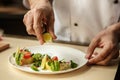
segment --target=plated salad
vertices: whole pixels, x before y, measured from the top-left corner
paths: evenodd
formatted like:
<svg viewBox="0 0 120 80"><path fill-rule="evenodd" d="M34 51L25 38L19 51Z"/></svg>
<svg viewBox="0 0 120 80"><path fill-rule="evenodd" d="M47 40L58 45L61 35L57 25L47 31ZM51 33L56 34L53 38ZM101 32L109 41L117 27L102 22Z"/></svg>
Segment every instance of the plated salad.
<svg viewBox="0 0 120 80"><path fill-rule="evenodd" d="M32 53L29 49L26 49L22 48L24 49L18 49L15 53L14 51L13 56L17 65L22 66L26 65L32 69L32 70L37 71L43 70L58 71L67 70L68 69L75 68L79 65L76 63L72 60L71 60L68 62L64 60L65 59L59 60L60 59L56 56L51 56L47 54L36 53Z"/></svg>

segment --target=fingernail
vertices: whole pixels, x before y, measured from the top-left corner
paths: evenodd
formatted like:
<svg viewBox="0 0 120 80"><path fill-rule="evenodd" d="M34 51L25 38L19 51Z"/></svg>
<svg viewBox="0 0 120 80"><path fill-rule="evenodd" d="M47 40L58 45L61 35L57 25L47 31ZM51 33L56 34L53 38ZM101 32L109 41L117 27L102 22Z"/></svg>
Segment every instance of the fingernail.
<svg viewBox="0 0 120 80"><path fill-rule="evenodd" d="M41 46L42 44L43 46L44 41L39 40Z"/></svg>

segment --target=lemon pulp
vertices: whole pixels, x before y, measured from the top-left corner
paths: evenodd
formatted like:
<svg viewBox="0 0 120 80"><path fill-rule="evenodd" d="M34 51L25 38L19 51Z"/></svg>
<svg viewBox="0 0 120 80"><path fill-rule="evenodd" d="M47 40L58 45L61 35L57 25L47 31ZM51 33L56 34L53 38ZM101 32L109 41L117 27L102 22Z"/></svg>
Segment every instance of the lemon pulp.
<svg viewBox="0 0 120 80"><path fill-rule="evenodd" d="M43 36L44 41L47 42L52 42L52 37L50 33L44 33Z"/></svg>

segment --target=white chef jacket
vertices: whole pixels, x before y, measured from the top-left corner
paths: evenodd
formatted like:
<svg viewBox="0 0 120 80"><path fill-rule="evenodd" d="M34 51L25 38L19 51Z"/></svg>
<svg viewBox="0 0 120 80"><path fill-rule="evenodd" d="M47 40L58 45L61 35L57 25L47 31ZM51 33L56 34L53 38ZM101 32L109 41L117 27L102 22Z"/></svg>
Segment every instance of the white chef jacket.
<svg viewBox="0 0 120 80"><path fill-rule="evenodd" d="M57 41L63 41L72 43L83 44L89 44L92 38L99 32L106 27L107 27L117 22L119 18L120 14L120 0L118 0L118 3L114 3L115 0L54 0L53 2L53 6L55 17L55 23L54 25L55 33L57 37Z"/></svg>

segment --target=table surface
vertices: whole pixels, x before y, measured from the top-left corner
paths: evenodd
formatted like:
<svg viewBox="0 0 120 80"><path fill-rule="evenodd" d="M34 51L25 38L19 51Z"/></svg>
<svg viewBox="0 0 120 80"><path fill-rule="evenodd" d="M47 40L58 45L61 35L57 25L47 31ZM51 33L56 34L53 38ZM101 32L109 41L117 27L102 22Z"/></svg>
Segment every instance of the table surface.
<svg viewBox="0 0 120 80"><path fill-rule="evenodd" d="M10 48L7 49L1 52L0 53L0 66L1 64L0 71L0 80L20 80L18 79L23 80L114 80L114 78L118 65L119 64L117 64L110 66L100 66L96 65L88 66L86 65L79 69L74 71L62 74L49 75L41 74L33 74L21 71L12 67L9 62L8 60L10 55L15 51L17 47L21 47L34 46L39 45L39 42L36 40L25 39L21 38L5 37L3 38L3 42L6 42L10 44ZM87 46L83 46L70 44L58 43L46 43L43 45L49 45L47 44L55 45L59 45L66 46L81 50L81 51L86 52L87 48Z"/></svg>

